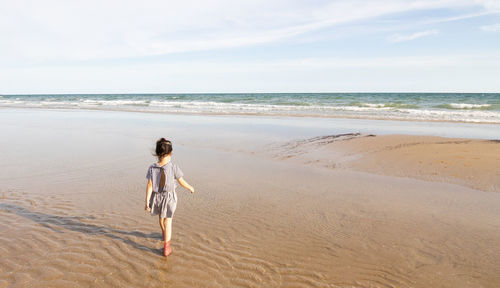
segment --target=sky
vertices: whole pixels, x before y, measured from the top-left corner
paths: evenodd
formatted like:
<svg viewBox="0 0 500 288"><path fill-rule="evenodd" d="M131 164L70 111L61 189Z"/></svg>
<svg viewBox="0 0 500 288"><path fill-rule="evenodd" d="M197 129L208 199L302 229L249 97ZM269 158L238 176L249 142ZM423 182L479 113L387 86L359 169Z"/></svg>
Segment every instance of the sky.
<svg viewBox="0 0 500 288"><path fill-rule="evenodd" d="M500 0L339 0L335 1L261 0L150 1L104 0L44 1L0 0L0 94L129 93L223 93L272 92L500 92Z"/></svg>

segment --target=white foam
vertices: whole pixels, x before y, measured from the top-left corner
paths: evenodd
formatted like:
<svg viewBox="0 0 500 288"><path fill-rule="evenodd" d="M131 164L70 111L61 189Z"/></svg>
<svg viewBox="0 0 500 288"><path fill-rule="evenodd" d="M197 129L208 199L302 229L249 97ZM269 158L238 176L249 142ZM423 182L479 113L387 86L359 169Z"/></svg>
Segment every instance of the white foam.
<svg viewBox="0 0 500 288"><path fill-rule="evenodd" d="M24 101L14 100L10 100L6 99L4 100L0 100L0 105L4 104L8 105L15 104L20 104L24 103Z"/></svg>
<svg viewBox="0 0 500 288"><path fill-rule="evenodd" d="M384 108L389 109L389 107L385 107L386 104L380 103L361 103L361 107L378 108Z"/></svg>
<svg viewBox="0 0 500 288"><path fill-rule="evenodd" d="M82 102L86 104L95 105L113 106L132 105L148 105L148 101L144 100L98 100L86 99L82 101Z"/></svg>
<svg viewBox="0 0 500 288"><path fill-rule="evenodd" d="M66 101L41 101L38 103L42 106L55 106L59 107L64 106L78 106L78 103L74 102Z"/></svg>
<svg viewBox="0 0 500 288"><path fill-rule="evenodd" d="M448 105L452 108L459 109L477 109L491 107L491 105L489 104L477 104L459 103L451 103Z"/></svg>
<svg viewBox="0 0 500 288"><path fill-rule="evenodd" d="M20 99L5 99L0 99L0 106L9 107L33 107L62 109L66 108L79 109L121 109L129 111L157 112L170 113L178 112L185 113L209 113L232 114L249 114L303 116L332 117L348 117L372 119L438 121L452 121L467 122L500 123L500 111L494 110L482 110L477 108L486 107L490 104L451 104L461 109L428 109L381 107L386 104L374 103L363 103L359 106L312 105L308 106L284 105L276 105L260 103L231 103L208 101L155 100L151 101L143 100L127 100L123 99L107 100L82 99L65 101L58 100L54 101L39 101Z"/></svg>

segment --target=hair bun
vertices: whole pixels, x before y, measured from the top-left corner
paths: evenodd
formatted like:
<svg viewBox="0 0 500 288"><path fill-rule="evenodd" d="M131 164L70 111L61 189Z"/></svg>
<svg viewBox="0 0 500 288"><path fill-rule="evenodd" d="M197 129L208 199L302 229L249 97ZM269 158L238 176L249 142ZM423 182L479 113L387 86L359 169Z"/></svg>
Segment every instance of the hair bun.
<svg viewBox="0 0 500 288"><path fill-rule="evenodd" d="M162 137L156 143L155 155L160 158L171 153L172 151L172 142Z"/></svg>

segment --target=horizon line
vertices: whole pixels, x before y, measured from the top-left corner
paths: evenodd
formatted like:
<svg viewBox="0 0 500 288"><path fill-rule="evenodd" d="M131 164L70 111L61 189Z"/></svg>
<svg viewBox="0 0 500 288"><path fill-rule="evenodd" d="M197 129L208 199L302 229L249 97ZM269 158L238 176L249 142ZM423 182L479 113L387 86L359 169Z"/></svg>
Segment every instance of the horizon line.
<svg viewBox="0 0 500 288"><path fill-rule="evenodd" d="M500 94L500 92L460 92L456 91L452 92L435 91L429 92L416 92L394 91L389 91L379 92L381 91L361 92L362 91L352 92L345 91L343 92L129 92L121 93L123 92L113 93L108 92L100 93L20 93L4 94L0 94L0 96L33 96L56 95L164 95L185 94L183 95L192 94L190 95L197 94L366 94L370 93L381 94L395 94L399 93L404 94Z"/></svg>

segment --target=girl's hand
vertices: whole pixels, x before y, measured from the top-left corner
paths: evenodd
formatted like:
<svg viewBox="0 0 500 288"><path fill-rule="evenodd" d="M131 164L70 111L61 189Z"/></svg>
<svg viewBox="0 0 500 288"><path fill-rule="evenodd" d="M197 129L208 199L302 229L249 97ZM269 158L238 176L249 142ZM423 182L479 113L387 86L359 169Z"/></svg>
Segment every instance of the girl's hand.
<svg viewBox="0 0 500 288"><path fill-rule="evenodd" d="M151 208L147 205L145 205L145 210L148 212L152 211L151 210Z"/></svg>
<svg viewBox="0 0 500 288"><path fill-rule="evenodd" d="M177 179L178 183L183 187L187 189L192 193L190 194L194 194L194 188L190 185L181 177L182 178Z"/></svg>

